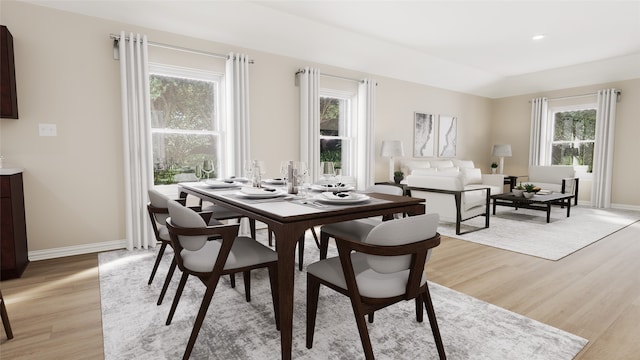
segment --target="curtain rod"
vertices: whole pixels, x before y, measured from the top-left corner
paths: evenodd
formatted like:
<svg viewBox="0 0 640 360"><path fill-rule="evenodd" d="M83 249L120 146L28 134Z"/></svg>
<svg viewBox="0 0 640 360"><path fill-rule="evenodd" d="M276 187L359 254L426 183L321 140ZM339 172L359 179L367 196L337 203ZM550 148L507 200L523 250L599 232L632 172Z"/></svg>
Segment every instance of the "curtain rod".
<svg viewBox="0 0 640 360"><path fill-rule="evenodd" d="M596 96L599 94L595 93L587 93L589 94L584 94L568 96L552 98L548 98L548 101L564 100L569 99L585 97L592 96ZM619 103L622 92L621 90L616 90L617 98L617 103L618 101ZM528 102L531 103L531 101Z"/></svg>
<svg viewBox="0 0 640 360"><path fill-rule="evenodd" d="M346 77L328 74L322 73L320 73L320 76L324 76L338 79L350 81L357 82L359 83L365 81L363 80ZM305 73L305 69L299 69L295 74L296 76L302 73Z"/></svg>
<svg viewBox="0 0 640 360"><path fill-rule="evenodd" d="M192 49L156 42L148 41L147 43L152 46L174 50L192 53L195 54L202 55L219 58L226 59L228 58L228 55L222 54L213 53L199 50ZM114 40L114 47L116 42L120 40L120 36L115 34L110 34L110 38ZM254 64L254 60L249 59L249 64ZM132 40L128 36L124 36L126 40Z"/></svg>

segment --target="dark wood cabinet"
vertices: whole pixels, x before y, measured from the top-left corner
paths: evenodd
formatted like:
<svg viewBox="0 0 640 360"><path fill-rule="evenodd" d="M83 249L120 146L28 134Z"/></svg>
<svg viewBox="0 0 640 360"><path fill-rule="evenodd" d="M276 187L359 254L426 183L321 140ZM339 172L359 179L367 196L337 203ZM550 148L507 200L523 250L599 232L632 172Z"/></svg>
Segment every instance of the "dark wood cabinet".
<svg viewBox="0 0 640 360"><path fill-rule="evenodd" d="M0 280L6 280L20 277L24 271L29 262L28 257L24 200L22 173L18 172L10 175L0 175L0 219L1 225L0 234L1 238L0 257Z"/></svg>
<svg viewBox="0 0 640 360"><path fill-rule="evenodd" d="M7 118L18 119L17 95L16 86L15 67L13 45L13 38L6 26L0 25L0 118Z"/></svg>

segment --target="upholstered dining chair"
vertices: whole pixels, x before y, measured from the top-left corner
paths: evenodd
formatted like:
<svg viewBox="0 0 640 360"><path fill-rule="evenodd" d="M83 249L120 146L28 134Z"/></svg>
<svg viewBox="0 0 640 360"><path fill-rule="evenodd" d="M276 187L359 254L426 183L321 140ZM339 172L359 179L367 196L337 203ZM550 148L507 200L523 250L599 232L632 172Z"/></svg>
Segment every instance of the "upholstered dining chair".
<svg viewBox="0 0 640 360"><path fill-rule="evenodd" d="M438 214L430 214L409 217L383 222L374 227L363 242L336 237L339 256L318 261L307 266L307 330L306 347L312 349L320 285L324 285L350 298L366 359L375 359L364 316L401 301L415 300L417 321L422 323L425 304L440 360L446 357L428 287L425 270L425 263L429 259L432 248L440 244L440 235L436 232L439 218Z"/></svg>
<svg viewBox="0 0 640 360"><path fill-rule="evenodd" d="M205 284L206 288L183 358L188 359L193 348L221 275L232 274L242 272L244 276L246 299L250 302L250 271L259 268L268 268L275 316L276 328L279 329L278 302L277 253L266 246L249 237L238 236L239 224L208 226L208 213L198 213L173 201L169 201L168 206L170 218L166 221L167 227L176 256L178 267L182 272L182 276L176 292L166 323L170 324L179 302L183 290L189 276L196 276ZM210 240L217 236L222 238Z"/></svg>
<svg viewBox="0 0 640 360"><path fill-rule="evenodd" d="M171 246L168 231L165 225L166 220L169 216L168 212L167 203L171 199L166 195L155 189L148 189L149 202L147 206L151 224L153 229L156 240L161 244L149 279L147 284L151 285L167 246ZM216 225L220 224L219 220L239 219L243 216L233 212L223 207L215 205L210 205L206 207L211 214L211 219L208 225ZM177 264L175 259L173 259L163 285L157 304L161 305L176 268ZM252 234L255 239L255 220L250 220ZM186 205L186 198L174 199L183 205ZM231 286L235 288L235 277L230 275ZM198 211L202 211L201 206L191 208Z"/></svg>
<svg viewBox="0 0 640 360"><path fill-rule="evenodd" d="M4 299L1 290L0 293L0 316L2 320L7 339L13 339L14 336L12 330L10 322L6 308Z"/></svg>
<svg viewBox="0 0 640 360"><path fill-rule="evenodd" d="M345 238L353 240L362 241L366 238L369 232L377 225L383 221L382 217L377 217L373 218L369 218L353 220L324 225L320 229L320 259L326 259L327 255L329 239L337 237ZM392 185L377 184L368 187L365 192L372 192L385 194L403 196L403 188Z"/></svg>

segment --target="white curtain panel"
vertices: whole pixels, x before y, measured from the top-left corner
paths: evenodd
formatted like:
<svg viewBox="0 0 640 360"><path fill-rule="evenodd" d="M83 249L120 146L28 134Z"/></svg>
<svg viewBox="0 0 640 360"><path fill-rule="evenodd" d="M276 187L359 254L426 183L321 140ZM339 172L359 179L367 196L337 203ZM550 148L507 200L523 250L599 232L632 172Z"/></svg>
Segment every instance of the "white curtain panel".
<svg viewBox="0 0 640 360"><path fill-rule="evenodd" d="M356 177L358 189L363 190L374 184L375 178L375 139L374 135L375 115L376 81L371 79L365 79L359 84L358 97L358 127L358 164Z"/></svg>
<svg viewBox="0 0 640 360"><path fill-rule="evenodd" d="M529 162L529 166L543 165L545 158L546 127L548 108L548 99L544 97L540 98L531 99L531 126L530 139Z"/></svg>
<svg viewBox="0 0 640 360"><path fill-rule="evenodd" d="M306 162L308 165L310 181L314 182L319 179L320 167L320 142L319 138L320 132L320 107L319 94L320 70L313 68L307 67L298 72L299 81L300 97L300 160Z"/></svg>
<svg viewBox="0 0 640 360"><path fill-rule="evenodd" d="M229 53L226 62L226 79L225 83L226 99L227 104L226 109L227 116L226 127L228 134L226 137L226 152L232 156L226 156L227 159L232 158L232 161L226 161L226 171L223 176L243 176L244 164L250 161L250 118L249 110L250 106L249 101L249 58L246 54Z"/></svg>
<svg viewBox="0 0 640 360"><path fill-rule="evenodd" d="M593 165L592 205L597 208L611 208L611 187L613 160L615 120L617 96L618 93L616 89L598 90L595 141Z"/></svg>
<svg viewBox="0 0 640 360"><path fill-rule="evenodd" d="M150 98L149 93L147 37L130 33L127 41L124 30L120 34L119 44L123 133L124 156L125 194L125 226L127 246L129 250L151 246L155 246L155 241L151 241L152 235L146 207L148 200L148 189L153 186L153 174L152 151L150 128Z"/></svg>

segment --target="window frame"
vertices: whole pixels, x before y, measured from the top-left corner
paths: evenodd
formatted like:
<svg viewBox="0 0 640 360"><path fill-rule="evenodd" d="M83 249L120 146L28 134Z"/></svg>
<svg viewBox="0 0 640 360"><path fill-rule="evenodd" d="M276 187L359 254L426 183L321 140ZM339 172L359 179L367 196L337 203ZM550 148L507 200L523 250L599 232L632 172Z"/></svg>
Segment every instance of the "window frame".
<svg viewBox="0 0 640 360"><path fill-rule="evenodd" d="M339 126L339 135L335 136L318 134L320 141L325 140L338 140L342 141L341 163L342 173L343 176L349 176L355 178L358 158L357 153L357 94L349 91L344 91L327 88L320 88L319 93L319 99L326 98L331 98L340 100L344 100L346 104L344 114L341 112L341 119ZM347 148L343 147L346 141L348 145ZM345 157L349 160L345 163ZM320 143L316 144L319 148ZM344 122L342 120L344 115Z"/></svg>
<svg viewBox="0 0 640 360"><path fill-rule="evenodd" d="M151 145L153 148L153 135L161 133L165 134L182 135L207 135L214 136L218 145L216 151L215 156L217 163L214 165L217 170L216 175L219 177L225 176L226 168L225 163L230 160L225 156L223 158L223 151L226 147L226 121L224 121L225 112L224 108L225 104L224 92L225 84L225 78L223 73L207 70L178 66L154 62L149 62L148 66L149 72L149 77L156 75L159 76L172 77L191 80L213 82L215 87L214 94L214 119L213 130L196 130L161 128L155 128L150 124ZM155 157L152 152L152 159ZM175 186L175 182L171 185Z"/></svg>
<svg viewBox="0 0 640 360"><path fill-rule="evenodd" d="M555 114L557 113L587 110L596 110L596 119L597 117L598 107L596 103L588 102L590 103L576 104L572 105L552 106L548 106L547 127L547 140L545 144L546 155L545 156L545 162L550 165L552 165L553 151L553 145L561 143L575 143L575 141L554 141L554 130ZM592 172L583 172L575 175L583 179L592 179ZM595 136L595 128L594 131L594 138L592 142L595 146L596 141ZM592 141L578 141L581 143L591 142ZM594 123L594 127L598 125Z"/></svg>

